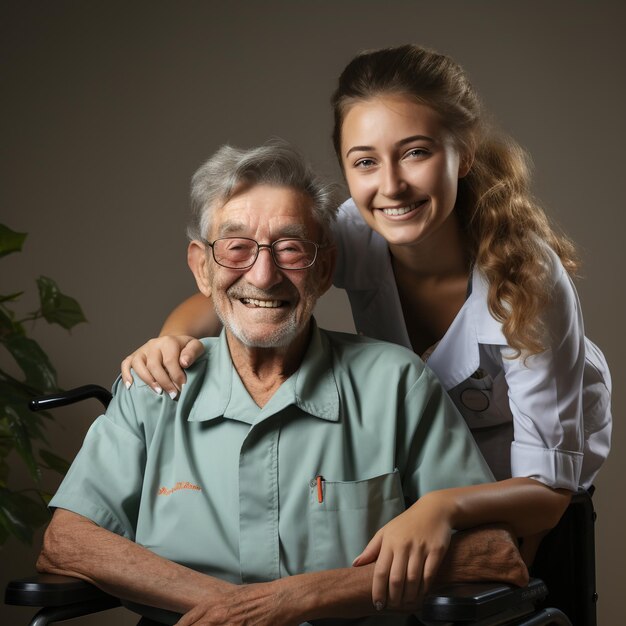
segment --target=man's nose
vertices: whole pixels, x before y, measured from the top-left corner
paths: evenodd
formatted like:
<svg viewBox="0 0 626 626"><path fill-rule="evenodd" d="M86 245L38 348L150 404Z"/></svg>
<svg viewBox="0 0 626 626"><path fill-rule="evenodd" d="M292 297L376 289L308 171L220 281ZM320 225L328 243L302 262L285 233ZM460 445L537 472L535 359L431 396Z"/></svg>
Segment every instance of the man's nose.
<svg viewBox="0 0 626 626"><path fill-rule="evenodd" d="M408 185L403 175L402 169L398 164L390 163L383 166L381 173L382 178L380 188L382 195L389 198L394 198L404 193L407 189Z"/></svg>
<svg viewBox="0 0 626 626"><path fill-rule="evenodd" d="M246 273L246 280L251 284L262 289L267 289L281 282L283 277L282 273L275 263L270 248L264 246L259 248L257 259L250 269Z"/></svg>

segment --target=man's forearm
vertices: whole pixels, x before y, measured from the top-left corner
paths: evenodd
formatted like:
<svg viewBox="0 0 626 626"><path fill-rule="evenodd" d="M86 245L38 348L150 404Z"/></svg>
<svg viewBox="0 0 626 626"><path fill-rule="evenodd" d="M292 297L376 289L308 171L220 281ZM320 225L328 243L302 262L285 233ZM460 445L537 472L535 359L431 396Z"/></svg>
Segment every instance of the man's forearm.
<svg viewBox="0 0 626 626"><path fill-rule="evenodd" d="M44 545L37 563L38 571L74 576L92 583L107 592L125 599L178 612L185 612L209 596L219 596L233 586L160 557L139 545L100 527L84 517L59 508L55 513L44 538Z"/></svg>
<svg viewBox="0 0 626 626"><path fill-rule="evenodd" d="M208 614L217 619L224 617L223 623L230 623L236 615L262 625L289 624L318 619L363 617L377 613L371 600L374 565L301 574L266 583L237 586L205 575L162 558L134 543L99 527L84 517L62 510L57 510L44 539L44 546L37 565L39 570L79 577L114 595L130 600L182 613L192 612L180 624L194 623L194 615ZM504 531L478 530L455 534L439 581L484 579L524 584L526 573L510 535ZM417 606L386 607L392 611L413 612ZM521 568L514 567L519 560Z"/></svg>
<svg viewBox="0 0 626 626"><path fill-rule="evenodd" d="M374 564L361 567L330 570L292 576L269 583L277 588L277 595L285 606L299 609L295 616L300 622L326 618L345 618L362 617L378 613L372 603L372 587ZM438 585L456 582L479 581L490 581L521 585L528 584L528 574L511 533L503 528L491 527L473 529L456 533L452 539L451 544L437 579ZM415 613L419 608L416 602L410 605L405 603L401 606L386 606L389 612Z"/></svg>

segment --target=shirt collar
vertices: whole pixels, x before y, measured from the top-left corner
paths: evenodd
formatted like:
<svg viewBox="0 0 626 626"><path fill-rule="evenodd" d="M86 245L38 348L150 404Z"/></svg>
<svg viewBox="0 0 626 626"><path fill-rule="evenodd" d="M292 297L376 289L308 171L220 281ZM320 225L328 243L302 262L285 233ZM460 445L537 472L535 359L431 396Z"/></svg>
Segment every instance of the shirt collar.
<svg viewBox="0 0 626 626"><path fill-rule="evenodd" d="M449 390L470 377L480 367L480 344L497 345L508 345L502 331L501 323L494 318L488 308L488 283L480 271L475 268L472 273L471 291L466 301L437 347L428 360L428 365L437 375L444 388Z"/></svg>
<svg viewBox="0 0 626 626"><path fill-rule="evenodd" d="M206 421L222 418L237 420L253 425L261 422L289 406L294 405L309 415L330 421L339 421L339 395L332 368L332 352L327 338L312 319L311 338L301 365L295 373L283 383L264 407L260 409L250 397L233 365L224 330L218 338L204 339L205 353L187 372L187 381L182 390L177 409L191 421Z"/></svg>

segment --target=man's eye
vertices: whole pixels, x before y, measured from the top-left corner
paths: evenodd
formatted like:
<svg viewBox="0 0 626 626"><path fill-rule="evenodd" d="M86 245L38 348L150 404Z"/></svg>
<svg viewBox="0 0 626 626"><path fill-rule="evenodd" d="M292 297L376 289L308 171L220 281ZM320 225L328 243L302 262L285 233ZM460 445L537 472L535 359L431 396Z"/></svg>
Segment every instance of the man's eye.
<svg viewBox="0 0 626 626"><path fill-rule="evenodd" d="M303 244L296 241L288 241L286 242L278 242L275 247L276 252L283 253L302 253L303 249Z"/></svg>

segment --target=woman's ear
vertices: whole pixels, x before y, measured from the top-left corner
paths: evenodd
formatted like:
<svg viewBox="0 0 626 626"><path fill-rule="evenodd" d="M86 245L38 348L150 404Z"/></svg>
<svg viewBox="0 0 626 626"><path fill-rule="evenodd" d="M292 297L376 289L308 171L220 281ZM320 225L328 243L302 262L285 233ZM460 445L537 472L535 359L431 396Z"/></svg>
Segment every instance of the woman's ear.
<svg viewBox="0 0 626 626"><path fill-rule="evenodd" d="M187 254L187 258L188 264L196 280L197 286L201 293L207 297L211 297L211 284L208 257L205 245L200 241L194 240L189 243Z"/></svg>
<svg viewBox="0 0 626 626"><path fill-rule="evenodd" d="M474 150L467 150L460 154L459 169L458 174L458 178L464 178L470 171L474 161Z"/></svg>

